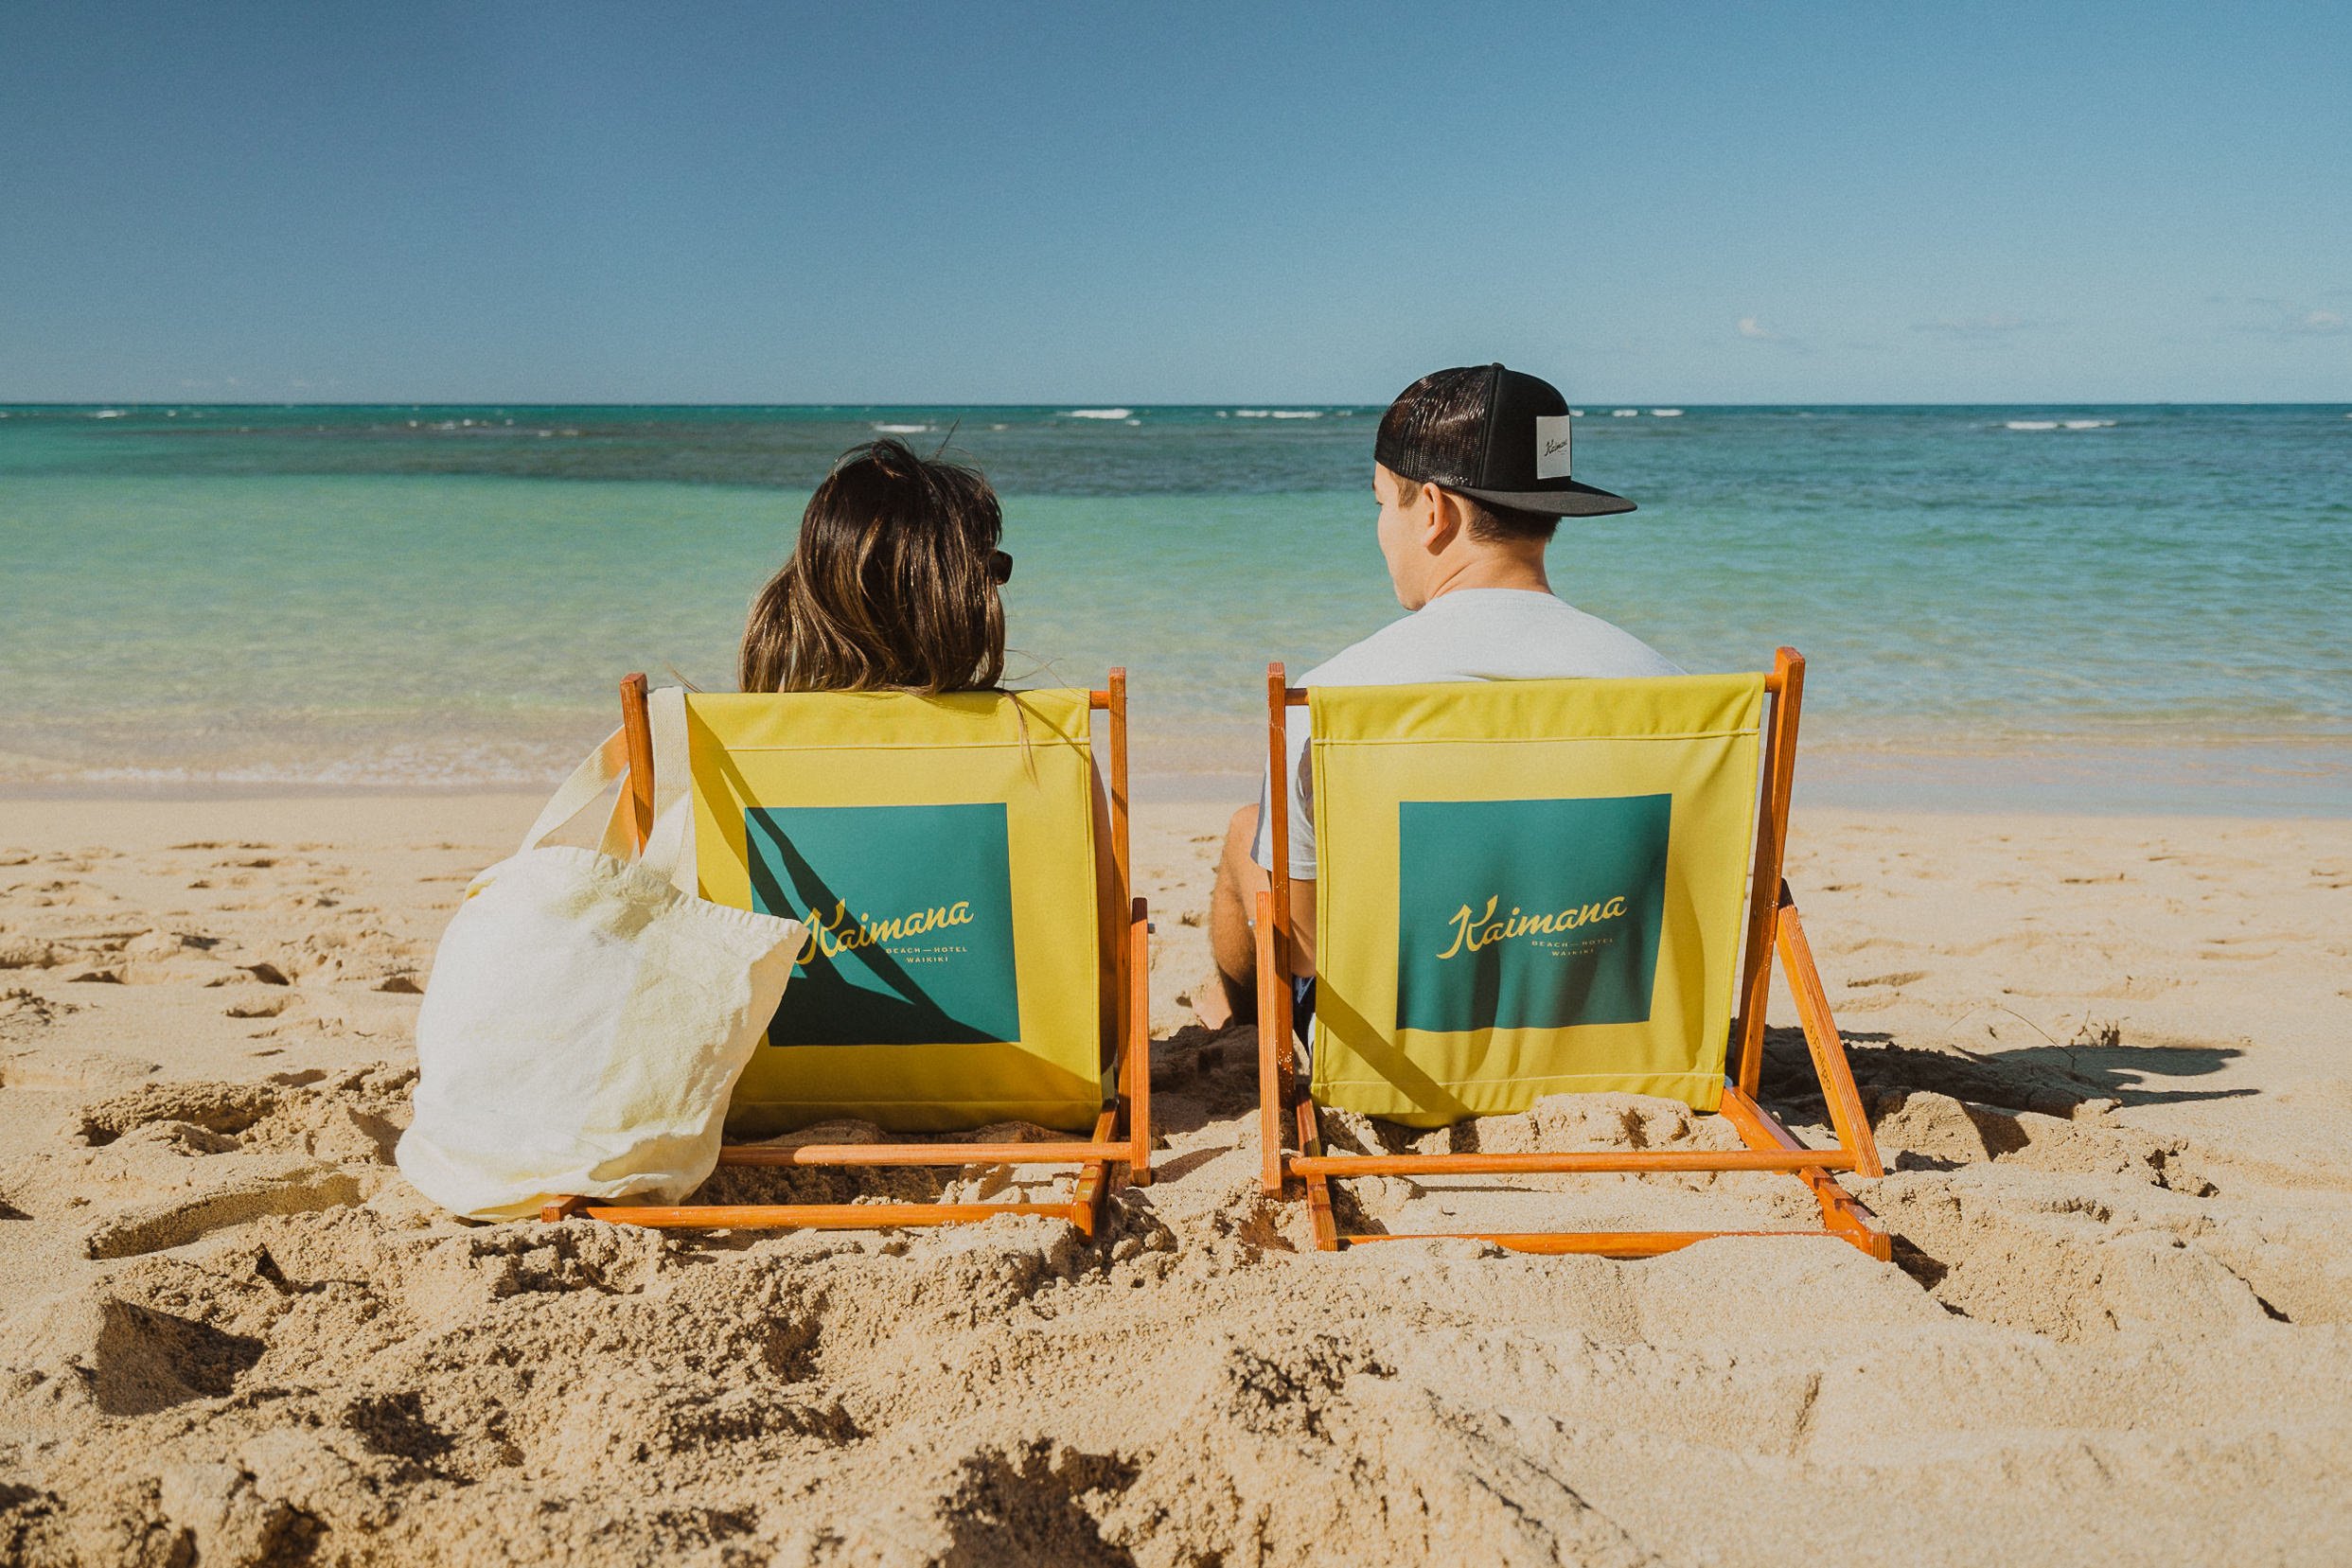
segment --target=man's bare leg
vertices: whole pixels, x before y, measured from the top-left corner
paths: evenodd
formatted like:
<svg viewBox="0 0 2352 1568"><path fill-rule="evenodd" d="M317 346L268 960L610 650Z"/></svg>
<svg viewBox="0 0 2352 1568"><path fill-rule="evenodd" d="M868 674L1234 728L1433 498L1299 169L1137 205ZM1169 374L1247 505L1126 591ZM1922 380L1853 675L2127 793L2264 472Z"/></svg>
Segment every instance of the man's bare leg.
<svg viewBox="0 0 2352 1568"><path fill-rule="evenodd" d="M1250 848L1257 830L1258 808L1254 805L1240 808L1231 819L1215 874L1209 912L1209 931L1215 976L1194 989L1194 1011L1206 1027L1219 1031L1233 1023L1252 1021L1256 1015L1256 951L1252 914L1258 893L1269 887L1268 873L1251 860Z"/></svg>

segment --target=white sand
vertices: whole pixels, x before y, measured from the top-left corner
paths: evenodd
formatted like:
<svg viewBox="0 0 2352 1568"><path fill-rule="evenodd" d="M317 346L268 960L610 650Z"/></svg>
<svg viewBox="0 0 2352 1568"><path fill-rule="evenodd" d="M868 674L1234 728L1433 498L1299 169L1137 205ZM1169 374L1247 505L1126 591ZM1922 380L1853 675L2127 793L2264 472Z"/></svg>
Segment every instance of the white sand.
<svg viewBox="0 0 2352 1568"><path fill-rule="evenodd" d="M1645 1262L1482 1256L1471 1242L1307 1251L1301 1212L1256 1195L1251 1038L1182 1029L1219 813L1187 805L1142 815L1138 876L1160 917L1154 977L1162 1181L1121 1195L1100 1243L1041 1220L901 1235L667 1237L585 1223L471 1227L434 1215L387 1163L406 1109L411 1022L437 928L470 872L504 853L536 802L491 797L186 803L9 802L0 837L0 1562L445 1561L1256 1563L1777 1561L1795 1553L1925 1563L2352 1561L2352 1271L2336 1238L2352 1213L2352 823L1798 815L1792 873L1893 1173L1849 1184L1900 1236L1896 1267L1831 1241L1725 1240ZM1371 1224L1676 1225L1810 1213L1794 1182L1747 1177L1662 1183L1552 1179L1536 1191L1356 1183ZM1483 1144L1715 1136L1657 1102L1611 1098L1481 1125ZM1777 1039L1765 1097L1806 1136L1823 1137L1794 1043Z"/></svg>

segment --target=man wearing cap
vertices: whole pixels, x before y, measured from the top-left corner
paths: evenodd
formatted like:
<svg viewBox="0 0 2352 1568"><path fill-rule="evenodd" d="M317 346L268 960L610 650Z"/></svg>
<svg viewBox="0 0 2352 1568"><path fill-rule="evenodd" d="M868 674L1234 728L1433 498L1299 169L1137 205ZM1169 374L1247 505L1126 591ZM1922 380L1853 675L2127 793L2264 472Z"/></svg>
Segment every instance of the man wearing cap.
<svg viewBox="0 0 2352 1568"><path fill-rule="evenodd" d="M1638 639L1569 605L1551 592L1545 555L1561 518L1633 512L1634 502L1570 478L1570 416L1564 396L1548 382L1495 364L1438 371L1416 381L1392 402L1378 427L1373 484L1378 504L1377 540L1400 603L1411 613L1335 656L1299 679L1304 686L1395 684L1479 679L1643 677L1684 673ZM1216 978L1195 991L1195 1011L1211 1029L1255 1013L1255 950L1251 926L1257 892L1266 888L1272 852L1263 819L1268 780L1258 805L1242 808L1232 819L1212 892L1210 925ZM1302 1039L1313 1006L1316 851L1306 711L1293 707L1287 717L1289 829L1295 1017Z"/></svg>

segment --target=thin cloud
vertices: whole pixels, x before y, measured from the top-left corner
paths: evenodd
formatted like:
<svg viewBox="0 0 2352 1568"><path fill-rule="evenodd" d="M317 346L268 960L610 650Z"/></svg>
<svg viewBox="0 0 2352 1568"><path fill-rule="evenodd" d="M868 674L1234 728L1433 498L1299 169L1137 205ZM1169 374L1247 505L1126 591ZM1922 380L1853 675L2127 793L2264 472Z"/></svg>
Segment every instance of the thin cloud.
<svg viewBox="0 0 2352 1568"><path fill-rule="evenodd" d="M1810 353L1810 349L1805 342L1766 326L1756 316L1746 316L1740 319L1737 325L1737 335L1742 340L1773 345L1792 353L1802 355Z"/></svg>
<svg viewBox="0 0 2352 1568"><path fill-rule="evenodd" d="M2343 311L2275 301L2261 301L2274 312L2272 319L2266 322L2240 324L2236 329L2241 332L2271 336L2290 337L2334 336L2344 333L2352 325Z"/></svg>
<svg viewBox="0 0 2352 1568"><path fill-rule="evenodd" d="M1979 341L1999 338L2033 327L2036 324L2013 313L1992 312L1984 315L1960 318L1944 318L1936 321L1913 324L1913 331Z"/></svg>
<svg viewBox="0 0 2352 1568"><path fill-rule="evenodd" d="M1795 355L1806 355L1812 352L1805 342L1766 326L1755 316L1743 316L1737 323L1737 334L1742 340L1768 344Z"/></svg>

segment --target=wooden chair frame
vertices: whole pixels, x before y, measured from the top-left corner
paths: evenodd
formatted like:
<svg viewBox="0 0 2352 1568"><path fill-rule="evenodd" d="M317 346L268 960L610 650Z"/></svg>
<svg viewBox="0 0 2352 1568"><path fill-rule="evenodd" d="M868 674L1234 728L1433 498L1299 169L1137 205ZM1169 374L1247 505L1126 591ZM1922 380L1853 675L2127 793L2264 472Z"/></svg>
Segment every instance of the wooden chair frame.
<svg viewBox="0 0 2352 1568"><path fill-rule="evenodd" d="M1105 688L1090 692L1090 710L1108 714L1110 767L1107 784L1116 898L1129 908L1128 939L1112 955L1116 974L1114 1044L1121 1062L1117 1092L1100 1113L1089 1139L1031 1142L919 1142L866 1144L722 1145L717 1162L724 1167L955 1167L993 1163L1077 1167L1068 1199L1045 1203L864 1203L659 1207L600 1204L570 1197L543 1207L540 1218L554 1222L575 1215L650 1227L869 1229L978 1222L1011 1213L1061 1217L1090 1237L1100 1226L1110 1166L1122 1167L1127 1183L1143 1187L1152 1181L1149 1061L1148 922L1146 900L1132 894L1129 823L1126 677L1123 668L1112 668ZM623 784L633 840L642 853L654 820L653 750L645 675L631 673L620 685L628 769Z"/></svg>
<svg viewBox="0 0 2352 1568"><path fill-rule="evenodd" d="M1805 667L1801 654L1782 646L1764 683L1771 701L1764 726L1763 797L1758 821L1737 1013L1730 1030L1735 1070L1727 1072L1720 1109L1747 1147L1738 1152L1700 1150L1509 1154L1333 1155L1322 1153L1317 1104L1297 1077L1292 1049L1291 936L1286 710L1307 702L1306 689L1287 686L1283 664L1269 663L1267 678L1271 886L1258 896L1256 931L1264 1189L1278 1196L1292 1176L1302 1180L1317 1246L1332 1251L1354 1242L1464 1236L1525 1253L1644 1257L1668 1252L1718 1235L1835 1235L1883 1262L1891 1259L1891 1240L1866 1207L1838 1186L1832 1172L1848 1170L1873 1178L1884 1172L1794 899L1781 875ZM1803 1183L1821 1207L1820 1229L1776 1231L1428 1233L1342 1234L1334 1219L1329 1182L1352 1176L1787 1171ZM1757 1101L1774 953L1783 963L1839 1146L1833 1150L1808 1149Z"/></svg>

